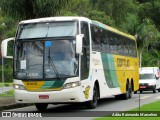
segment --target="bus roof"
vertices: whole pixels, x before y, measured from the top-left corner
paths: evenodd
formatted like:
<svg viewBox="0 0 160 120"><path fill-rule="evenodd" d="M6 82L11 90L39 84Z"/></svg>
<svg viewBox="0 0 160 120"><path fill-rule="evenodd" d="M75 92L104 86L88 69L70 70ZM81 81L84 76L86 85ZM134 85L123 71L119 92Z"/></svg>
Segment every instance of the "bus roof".
<svg viewBox="0 0 160 120"><path fill-rule="evenodd" d="M89 22L91 22L91 20L85 17L81 17L71 16L61 16L57 17L50 17L42 18L27 20L21 21L19 24L35 23L42 22L58 21L62 21L73 20L81 20Z"/></svg>
<svg viewBox="0 0 160 120"><path fill-rule="evenodd" d="M120 31L114 28L109 26L97 21L93 20L92 19L92 23L103 28L115 33L116 33L125 37L127 37L131 39L135 40L135 37L126 33Z"/></svg>
<svg viewBox="0 0 160 120"><path fill-rule="evenodd" d="M60 16L56 17L52 17L40 18L28 20L21 21L19 24L35 23L42 22L47 22L56 21L60 21L75 20L86 21L90 23L94 24L108 30L123 36L126 37L130 38L131 39L135 40L135 37L131 35L124 33L116 29L104 24L94 20L91 20L85 17L71 16Z"/></svg>

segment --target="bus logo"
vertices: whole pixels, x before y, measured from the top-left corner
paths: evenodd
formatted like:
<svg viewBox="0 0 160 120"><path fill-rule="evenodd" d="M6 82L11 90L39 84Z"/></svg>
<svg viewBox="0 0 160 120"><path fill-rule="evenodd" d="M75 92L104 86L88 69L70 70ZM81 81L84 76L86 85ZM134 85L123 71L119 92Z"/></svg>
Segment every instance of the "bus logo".
<svg viewBox="0 0 160 120"><path fill-rule="evenodd" d="M85 89L84 94L86 99L90 98L89 97L89 94L90 86L88 85Z"/></svg>
<svg viewBox="0 0 160 120"><path fill-rule="evenodd" d="M28 82L27 85L37 85L37 82Z"/></svg>

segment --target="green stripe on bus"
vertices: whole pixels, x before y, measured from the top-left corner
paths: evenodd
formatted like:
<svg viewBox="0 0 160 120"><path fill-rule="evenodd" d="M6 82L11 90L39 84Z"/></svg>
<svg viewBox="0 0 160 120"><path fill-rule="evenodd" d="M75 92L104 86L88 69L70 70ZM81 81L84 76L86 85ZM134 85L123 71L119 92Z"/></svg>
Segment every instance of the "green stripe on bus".
<svg viewBox="0 0 160 120"><path fill-rule="evenodd" d="M62 87L64 83L66 80L56 80L54 84L53 84L51 88L58 88Z"/></svg>
<svg viewBox="0 0 160 120"><path fill-rule="evenodd" d="M118 79L117 78L116 70L114 64L114 60L113 55L112 55L105 53L101 53L101 55L103 66L105 77L105 79L109 88L112 88L119 87Z"/></svg>
<svg viewBox="0 0 160 120"><path fill-rule="evenodd" d="M51 81L45 81L45 83L42 87L43 89L46 88L50 89L53 88L61 88L63 85L65 81L66 80L55 80Z"/></svg>

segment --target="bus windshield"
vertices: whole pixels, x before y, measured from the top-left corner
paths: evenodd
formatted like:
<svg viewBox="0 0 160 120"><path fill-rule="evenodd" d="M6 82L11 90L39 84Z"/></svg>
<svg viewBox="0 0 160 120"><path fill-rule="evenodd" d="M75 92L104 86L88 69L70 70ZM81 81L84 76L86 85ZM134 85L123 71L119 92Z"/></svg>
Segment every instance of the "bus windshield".
<svg viewBox="0 0 160 120"><path fill-rule="evenodd" d="M78 64L77 59L75 53L75 40L53 40L48 41L26 41L28 42L17 41L15 49L15 64L14 77L18 79L40 79L65 78L70 77L77 76Z"/></svg>
<svg viewBox="0 0 160 120"><path fill-rule="evenodd" d="M64 22L60 21L62 22L56 22L40 23L33 23L25 24L21 24L19 28L18 39L22 39L37 38L56 37L60 37L64 36L62 37L69 36L75 36L77 33L77 22L75 21L70 21Z"/></svg>
<svg viewBox="0 0 160 120"><path fill-rule="evenodd" d="M155 74L140 74L140 80L145 79L155 79Z"/></svg>

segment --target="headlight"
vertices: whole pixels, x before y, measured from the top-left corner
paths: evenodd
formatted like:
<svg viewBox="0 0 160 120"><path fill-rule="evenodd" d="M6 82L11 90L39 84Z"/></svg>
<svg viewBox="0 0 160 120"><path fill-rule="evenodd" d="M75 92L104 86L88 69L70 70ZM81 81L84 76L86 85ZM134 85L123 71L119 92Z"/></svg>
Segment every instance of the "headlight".
<svg viewBox="0 0 160 120"><path fill-rule="evenodd" d="M67 83L63 86L63 89L73 88L79 86L80 86L80 81L75 81L77 82Z"/></svg>
<svg viewBox="0 0 160 120"><path fill-rule="evenodd" d="M15 84L12 86L16 89L21 90L26 90L25 86L24 85Z"/></svg>
<svg viewBox="0 0 160 120"><path fill-rule="evenodd" d="M154 86L156 84L152 83L147 84L150 86Z"/></svg>

